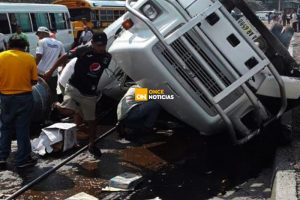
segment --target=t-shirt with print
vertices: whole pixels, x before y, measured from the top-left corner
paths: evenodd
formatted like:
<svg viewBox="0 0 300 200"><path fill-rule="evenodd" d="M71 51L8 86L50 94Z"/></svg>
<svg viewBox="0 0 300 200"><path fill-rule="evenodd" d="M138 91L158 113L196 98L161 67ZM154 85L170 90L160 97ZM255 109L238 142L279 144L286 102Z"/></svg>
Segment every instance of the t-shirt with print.
<svg viewBox="0 0 300 200"><path fill-rule="evenodd" d="M40 61L38 65L38 73L42 75L43 75L49 70L50 70L55 63L59 57L61 55L65 54L65 50L63 46L62 42L52 38L47 37L38 41L38 45L36 49L36 54L41 54L42 56ZM57 69L53 74L52 76L57 76Z"/></svg>
<svg viewBox="0 0 300 200"><path fill-rule="evenodd" d="M97 86L100 78L104 70L104 69L108 67L111 60L111 54L106 52L101 54L96 54L93 50L92 45L83 45L85 46L80 46L72 50L68 54L69 59L76 57L78 58L74 68L74 72L70 78L69 83L80 91L83 95L92 96L96 96Z"/></svg>

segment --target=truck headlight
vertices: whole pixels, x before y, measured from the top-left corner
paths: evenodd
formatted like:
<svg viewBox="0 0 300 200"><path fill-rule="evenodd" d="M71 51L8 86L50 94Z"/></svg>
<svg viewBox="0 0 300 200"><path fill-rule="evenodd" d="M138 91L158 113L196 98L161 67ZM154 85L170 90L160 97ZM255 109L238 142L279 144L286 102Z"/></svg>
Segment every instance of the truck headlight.
<svg viewBox="0 0 300 200"><path fill-rule="evenodd" d="M156 19L159 16L160 10L152 3L149 2L147 3L144 5L143 5L141 9L143 13L146 17L152 21Z"/></svg>

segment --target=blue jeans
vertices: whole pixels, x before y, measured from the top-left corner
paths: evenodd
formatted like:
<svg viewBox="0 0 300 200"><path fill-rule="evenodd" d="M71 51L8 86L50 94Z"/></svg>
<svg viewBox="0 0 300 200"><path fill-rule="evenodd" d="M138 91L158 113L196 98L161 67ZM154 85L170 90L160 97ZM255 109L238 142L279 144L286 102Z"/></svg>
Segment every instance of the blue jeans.
<svg viewBox="0 0 300 200"><path fill-rule="evenodd" d="M138 105L131 109L126 117L122 120L126 127L131 128L137 129L140 128L153 128L155 122L158 116L160 109L160 105L153 101L149 101Z"/></svg>
<svg viewBox="0 0 300 200"><path fill-rule="evenodd" d="M16 165L22 164L29 158L31 153L30 132L30 127L31 115L33 108L33 97L31 93L27 94L9 95L0 95L0 119L2 124L0 124L0 160L6 160L11 152L11 137L14 131L16 132L16 136L17 140L18 150L16 154Z"/></svg>

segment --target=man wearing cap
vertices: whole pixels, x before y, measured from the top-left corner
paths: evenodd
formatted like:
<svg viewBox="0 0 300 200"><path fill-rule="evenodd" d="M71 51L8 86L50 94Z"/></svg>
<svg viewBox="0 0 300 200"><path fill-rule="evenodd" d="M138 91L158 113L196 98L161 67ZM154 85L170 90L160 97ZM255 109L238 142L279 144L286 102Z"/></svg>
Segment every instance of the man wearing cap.
<svg viewBox="0 0 300 200"><path fill-rule="evenodd" d="M30 121L34 103L32 93L32 85L36 84L38 80L36 63L33 56L24 52L27 44L26 40L17 36L13 36L8 40L9 50L0 53L0 111L1 109L0 116L0 139L0 168L4 168L6 164L6 161L11 151L11 134L15 131L17 140L18 148L16 156L16 166L21 168L35 165L37 161L31 158L31 147L29 131Z"/></svg>
<svg viewBox="0 0 300 200"><path fill-rule="evenodd" d="M56 92L58 75L56 70L53 72L51 77L44 77L44 75L55 63L59 57L60 56L65 54L65 50L63 44L59 41L53 38L50 38L50 32L48 28L46 27L39 27L36 34L37 35L39 39L38 44L36 51L36 62L38 65L38 74L46 80L49 86L52 95L50 101L52 103L56 101L57 101L57 92Z"/></svg>
<svg viewBox="0 0 300 200"><path fill-rule="evenodd" d="M58 109L69 115L81 115L88 125L89 129L89 152L97 156L101 156L101 151L97 148L95 143L96 135L96 119L95 115L97 99L97 86L104 69L108 67L111 60L111 55L106 50L107 38L106 33L103 32L99 33L95 33L90 44L78 47L72 50L65 55L59 58L52 68L44 76L50 76L56 69L56 68L67 60L77 57L77 60L75 64L74 71L66 86L64 100Z"/></svg>

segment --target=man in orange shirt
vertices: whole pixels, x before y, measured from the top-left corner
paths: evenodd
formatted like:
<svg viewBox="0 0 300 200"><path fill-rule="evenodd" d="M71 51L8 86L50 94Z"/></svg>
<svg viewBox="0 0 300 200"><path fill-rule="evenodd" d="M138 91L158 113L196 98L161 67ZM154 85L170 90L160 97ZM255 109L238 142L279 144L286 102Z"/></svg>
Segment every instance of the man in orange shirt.
<svg viewBox="0 0 300 200"><path fill-rule="evenodd" d="M19 168L36 165L37 161L31 158L31 145L29 135L29 128L33 106L32 85L37 83L37 67L33 56L25 52L25 49L28 43L23 38L16 36L12 36L9 40L9 50L4 52L0 53L0 117L0 136L0 165L3 169L6 165L6 161L11 151L11 136L13 131L15 131L17 140L18 148L16 156L16 166Z"/></svg>

